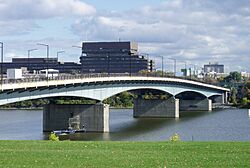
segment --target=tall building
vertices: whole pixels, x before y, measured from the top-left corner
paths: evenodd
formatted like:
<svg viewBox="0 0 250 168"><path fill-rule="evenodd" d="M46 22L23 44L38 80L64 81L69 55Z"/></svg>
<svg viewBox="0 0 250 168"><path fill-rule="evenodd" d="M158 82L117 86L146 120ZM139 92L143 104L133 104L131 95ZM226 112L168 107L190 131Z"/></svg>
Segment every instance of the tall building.
<svg viewBox="0 0 250 168"><path fill-rule="evenodd" d="M204 72L207 73L213 72L218 73L224 73L224 65L216 63L210 63L206 65L204 65Z"/></svg>
<svg viewBox="0 0 250 168"><path fill-rule="evenodd" d="M152 60L149 60L143 56L138 55L138 44L133 42L83 42L82 45L82 55L80 58L80 62L82 65L82 72L85 73L137 73L142 70L146 70L150 71L154 70Z"/></svg>

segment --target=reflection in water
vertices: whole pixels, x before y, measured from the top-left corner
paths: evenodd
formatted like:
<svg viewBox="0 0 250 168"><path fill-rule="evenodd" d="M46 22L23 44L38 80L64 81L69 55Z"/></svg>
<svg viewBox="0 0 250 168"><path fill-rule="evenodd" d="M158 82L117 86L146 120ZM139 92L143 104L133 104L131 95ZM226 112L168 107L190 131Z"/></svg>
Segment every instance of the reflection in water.
<svg viewBox="0 0 250 168"><path fill-rule="evenodd" d="M250 141L250 122L248 114L248 110L219 110L211 112L182 112L179 119L169 118L133 118L133 113L131 109L110 109L110 133L91 133L77 134L64 137L65 139L91 141L92 140L103 140L107 141L111 140L116 141L164 141L169 139L169 137L175 133L179 133L181 140L188 141L194 140L197 141ZM1 110L0 113L1 116L0 121L0 139L15 139L22 140L24 139L28 140L47 139L48 135L42 132L42 111L36 110Z"/></svg>

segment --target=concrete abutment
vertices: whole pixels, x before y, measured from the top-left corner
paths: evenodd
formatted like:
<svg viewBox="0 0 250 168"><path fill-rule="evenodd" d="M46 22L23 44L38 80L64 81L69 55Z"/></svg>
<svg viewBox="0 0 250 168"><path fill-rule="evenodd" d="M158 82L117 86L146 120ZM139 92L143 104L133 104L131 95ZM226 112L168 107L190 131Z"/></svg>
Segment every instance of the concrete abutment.
<svg viewBox="0 0 250 168"><path fill-rule="evenodd" d="M81 128L84 125L85 130L91 132L109 132L109 105L103 104L95 104L89 105L85 104L77 105L63 105L49 104L44 106L43 115L43 131L47 131L58 130L68 129L69 125L69 119L72 118L79 118Z"/></svg>
<svg viewBox="0 0 250 168"><path fill-rule="evenodd" d="M180 111L212 111L212 100L206 99L202 99L204 100L180 100Z"/></svg>
<svg viewBox="0 0 250 168"><path fill-rule="evenodd" d="M134 100L133 116L136 118L154 118L152 117L159 118L179 118L179 99L176 99L172 97L166 100L156 99L147 100L147 99L138 98Z"/></svg>

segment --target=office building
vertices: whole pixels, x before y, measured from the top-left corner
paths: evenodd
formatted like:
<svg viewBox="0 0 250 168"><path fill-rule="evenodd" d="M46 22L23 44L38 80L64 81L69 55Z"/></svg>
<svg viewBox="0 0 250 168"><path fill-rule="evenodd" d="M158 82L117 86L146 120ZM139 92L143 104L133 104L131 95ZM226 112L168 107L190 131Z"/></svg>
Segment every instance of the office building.
<svg viewBox="0 0 250 168"><path fill-rule="evenodd" d="M216 63L210 63L206 65L204 65L204 72L207 73L224 73L224 65Z"/></svg>
<svg viewBox="0 0 250 168"><path fill-rule="evenodd" d="M143 56L138 54L138 44L133 42L84 42L82 45L82 55L80 58L80 62L82 66L82 72L85 73L137 73L142 70L153 71L153 61L148 59Z"/></svg>

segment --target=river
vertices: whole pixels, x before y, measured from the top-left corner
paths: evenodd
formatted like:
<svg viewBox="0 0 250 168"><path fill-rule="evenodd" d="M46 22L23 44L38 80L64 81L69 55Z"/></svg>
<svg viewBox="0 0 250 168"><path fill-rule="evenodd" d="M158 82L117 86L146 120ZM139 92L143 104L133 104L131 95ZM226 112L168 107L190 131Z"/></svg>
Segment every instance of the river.
<svg viewBox="0 0 250 168"><path fill-rule="evenodd" d="M179 119L168 118L161 119L157 118L149 119L139 119L133 118L133 111L130 109L110 109L110 133L89 133L74 135L70 138L73 140L83 140L90 141L88 140L100 141L104 140L119 141L162 141L169 140L169 137L175 133L179 134L182 141L250 141L250 117L247 109L234 109L216 110L212 112L181 112ZM42 110L0 110L0 140L39 140L48 139L48 134L42 132Z"/></svg>

